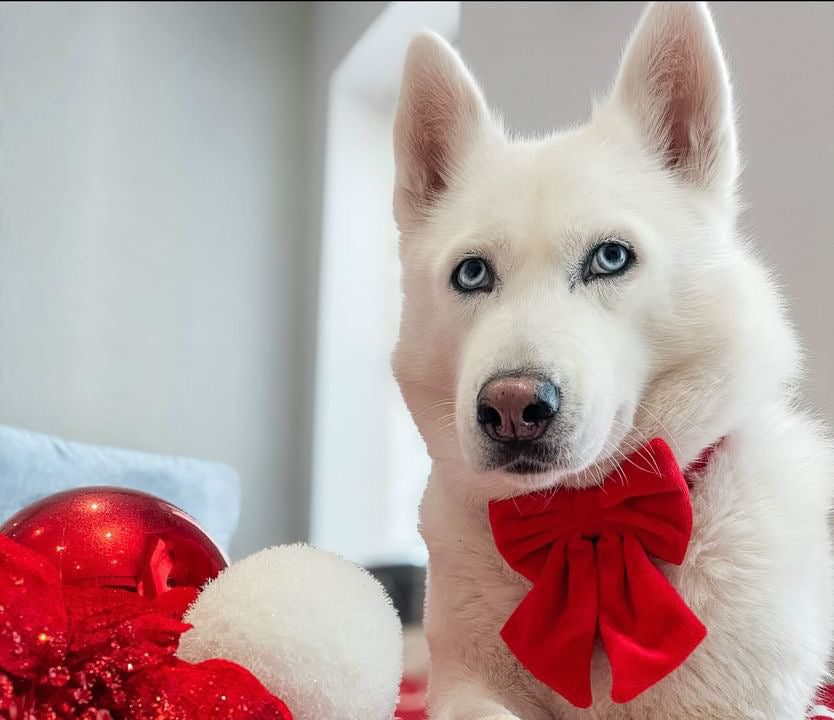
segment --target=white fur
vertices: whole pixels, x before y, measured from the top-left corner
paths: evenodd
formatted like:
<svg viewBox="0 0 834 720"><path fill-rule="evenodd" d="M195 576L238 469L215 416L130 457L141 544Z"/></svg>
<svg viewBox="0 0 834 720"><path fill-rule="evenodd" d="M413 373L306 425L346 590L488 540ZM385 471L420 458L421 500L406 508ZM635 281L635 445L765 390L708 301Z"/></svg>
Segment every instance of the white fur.
<svg viewBox="0 0 834 720"><path fill-rule="evenodd" d="M268 689L285 702L296 720L390 720L396 705L402 671L402 629L393 605L379 583L364 570L333 554L302 545L270 547L233 564L203 589L184 619L195 627L182 636L177 655L193 663L220 656L248 668Z"/></svg>
<svg viewBox="0 0 834 720"><path fill-rule="evenodd" d="M774 282L736 232L735 187L738 163L729 79L708 8L701 3L659 3L649 6L629 43L614 88L585 126L541 140L509 139L456 54L443 40L425 32L414 39L407 58L395 133L397 172L394 209L400 228L405 303L394 367L405 398L434 462L421 511L422 531L430 552L426 625L432 657L429 699L434 720L570 720L574 718L653 720L801 720L825 674L831 648L832 568L829 529L832 457L823 429L796 406L799 349ZM669 578L709 629L708 637L684 665L630 704L612 705L607 661L600 650L593 660L594 707L578 711L529 675L506 649L497 633L529 586L497 554L485 519L488 500L546 487L595 483L620 455L655 435L665 437L684 466L719 438L726 438L693 491L695 530L684 566L665 568ZM495 371L531 366L546 371L562 388L563 451L559 464L537 475L513 475L488 467L486 441L474 417L478 389ZM626 275L610 283L570 284L571 270L592 244L613 235L631 242L639 261ZM492 293L463 298L449 287L452 271L461 258L472 251L490 258L501 281Z"/></svg>

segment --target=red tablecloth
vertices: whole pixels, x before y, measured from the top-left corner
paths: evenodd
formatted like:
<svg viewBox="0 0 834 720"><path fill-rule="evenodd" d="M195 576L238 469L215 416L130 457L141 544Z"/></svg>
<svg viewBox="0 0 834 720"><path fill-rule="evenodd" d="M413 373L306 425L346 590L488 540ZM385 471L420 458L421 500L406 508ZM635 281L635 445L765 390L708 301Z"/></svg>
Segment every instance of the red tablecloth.
<svg viewBox="0 0 834 720"><path fill-rule="evenodd" d="M402 720L425 720L425 685L419 681L413 680L406 680L402 684L400 705L397 712L397 719ZM834 685L823 688L820 692L816 705L810 712L807 720L834 720Z"/></svg>

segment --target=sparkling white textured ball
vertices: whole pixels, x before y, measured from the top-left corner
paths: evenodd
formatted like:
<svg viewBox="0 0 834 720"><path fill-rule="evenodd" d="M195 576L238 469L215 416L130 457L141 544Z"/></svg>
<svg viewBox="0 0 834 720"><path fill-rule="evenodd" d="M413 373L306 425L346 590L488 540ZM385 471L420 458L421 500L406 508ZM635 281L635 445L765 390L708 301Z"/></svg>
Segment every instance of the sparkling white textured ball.
<svg viewBox="0 0 834 720"><path fill-rule="evenodd" d="M219 656L244 666L289 707L295 720L392 720L402 673L402 628L396 612L381 585L366 571L338 556L304 545L293 545L268 548L230 566L204 588L183 619L194 627L182 636L177 655L192 663Z"/></svg>

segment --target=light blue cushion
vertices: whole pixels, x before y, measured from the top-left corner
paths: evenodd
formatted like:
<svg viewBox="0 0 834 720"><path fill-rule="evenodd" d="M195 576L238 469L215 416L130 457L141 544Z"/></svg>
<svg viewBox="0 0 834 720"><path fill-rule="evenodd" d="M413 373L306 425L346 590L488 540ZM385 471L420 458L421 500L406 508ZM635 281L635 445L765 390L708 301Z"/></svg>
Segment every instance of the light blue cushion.
<svg viewBox="0 0 834 720"><path fill-rule="evenodd" d="M150 454L65 441L57 438L0 425L0 522L34 501L50 494L78 486L107 485L131 488L148 492L177 506L193 516L218 545L227 551L238 522L240 506L240 481L234 470L221 464L177 457Z"/></svg>

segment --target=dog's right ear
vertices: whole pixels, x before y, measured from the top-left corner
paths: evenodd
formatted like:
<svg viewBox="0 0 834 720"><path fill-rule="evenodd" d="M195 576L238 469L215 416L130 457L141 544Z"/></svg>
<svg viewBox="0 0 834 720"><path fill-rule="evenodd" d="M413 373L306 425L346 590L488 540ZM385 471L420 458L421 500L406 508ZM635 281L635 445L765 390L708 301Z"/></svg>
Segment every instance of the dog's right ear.
<svg viewBox="0 0 834 720"><path fill-rule="evenodd" d="M426 31L415 36L408 49L404 69L394 130L394 148L396 171L394 215L401 230L421 222L448 187L458 165L489 119L489 113L480 90L455 51L439 35Z"/></svg>

